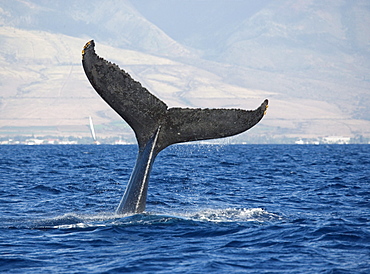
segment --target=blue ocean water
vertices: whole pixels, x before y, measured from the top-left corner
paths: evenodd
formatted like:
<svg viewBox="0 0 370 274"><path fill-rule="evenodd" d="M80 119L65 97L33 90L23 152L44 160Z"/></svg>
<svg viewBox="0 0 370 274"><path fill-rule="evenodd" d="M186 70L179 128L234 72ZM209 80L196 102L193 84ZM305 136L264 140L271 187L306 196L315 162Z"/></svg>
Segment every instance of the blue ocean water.
<svg viewBox="0 0 370 274"><path fill-rule="evenodd" d="M147 212L131 216L115 216L113 213L124 191L136 158L136 146L76 145L72 146L0 146L0 273L226 273L370 273L370 145L179 145L170 147L159 154L152 171L148 195Z"/></svg>

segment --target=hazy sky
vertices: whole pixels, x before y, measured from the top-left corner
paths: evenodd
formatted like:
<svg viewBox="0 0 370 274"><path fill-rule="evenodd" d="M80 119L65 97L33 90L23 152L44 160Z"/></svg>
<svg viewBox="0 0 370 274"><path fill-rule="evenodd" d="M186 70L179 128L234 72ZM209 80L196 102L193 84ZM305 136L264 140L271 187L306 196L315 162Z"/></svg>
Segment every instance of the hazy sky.
<svg viewBox="0 0 370 274"><path fill-rule="evenodd" d="M272 0L262 0L256 1L252 0L200 0L189 0L185 1L171 0L158 0L154 1L140 0L132 0L131 2L135 8L149 20L163 30L167 34L174 39L186 45L203 48L212 32L218 29L234 27L244 20L248 18L267 5ZM190 40L192 40L192 44L188 44Z"/></svg>

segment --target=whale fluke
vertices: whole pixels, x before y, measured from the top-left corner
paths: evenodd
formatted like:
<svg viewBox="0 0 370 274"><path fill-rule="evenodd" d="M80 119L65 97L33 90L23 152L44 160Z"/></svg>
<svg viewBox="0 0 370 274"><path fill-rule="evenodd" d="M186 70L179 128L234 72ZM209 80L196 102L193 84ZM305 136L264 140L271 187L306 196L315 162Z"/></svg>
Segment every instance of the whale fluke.
<svg viewBox="0 0 370 274"><path fill-rule="evenodd" d="M124 195L116 211L117 214L130 213L139 213L145 210L147 190L151 167L157 154L169 145L184 142L220 138L234 135L244 132L258 123L263 117L268 106L268 100L264 101L256 110L227 109L169 108L166 104L151 93L138 82L131 78L129 74L115 65L98 56L95 52L95 44L92 39L84 47L82 54L82 61L84 70L91 84L98 93L130 126L134 130L139 147L137 161Z"/></svg>

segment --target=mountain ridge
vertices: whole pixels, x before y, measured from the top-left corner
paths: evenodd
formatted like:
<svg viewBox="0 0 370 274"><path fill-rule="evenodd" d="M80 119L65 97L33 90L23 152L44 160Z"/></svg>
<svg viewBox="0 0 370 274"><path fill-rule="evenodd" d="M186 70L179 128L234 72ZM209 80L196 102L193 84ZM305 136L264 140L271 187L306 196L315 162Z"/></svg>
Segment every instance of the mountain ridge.
<svg viewBox="0 0 370 274"><path fill-rule="evenodd" d="M238 46L238 42L232 42L232 33L227 33L230 39L225 41L229 46L218 59L204 58L208 51L181 45L141 15L129 1L106 1L98 9L95 1L67 1L75 13L54 24L60 27L74 16L74 27L78 26L80 18L87 26L89 16L97 21L89 31L79 30L76 36L50 31L51 26L43 26L48 13L55 14L55 1L43 1L41 6L29 1L16 1L21 7L2 6L0 14L0 38L4 46L0 51L1 74L0 123L0 135L27 133L16 128L35 127L39 134L46 134L42 127L56 127L53 131L61 135L74 134L88 136L87 117L92 114L97 128L102 136L123 135L128 136L132 133L125 123L95 94L82 71L80 54L83 44L92 38L97 42L97 53L104 58L116 63L157 96L171 106L190 107L220 107L253 109L266 98L270 99L270 107L267 115L256 129L252 129L249 135L265 135L295 138L312 138L329 135L370 136L369 109L369 84L366 52L355 54L320 54L315 51L293 51L294 58L310 56L315 62L305 69L285 69L289 65L300 65L299 60L284 64L284 60L288 60L288 44L281 48L274 44L270 45L264 40L248 40L234 32L240 42L247 41L247 46L240 48L238 63L230 61L227 54ZM34 9L47 11L44 19L38 21L28 14L29 19L13 19L25 11L24 4L35 4ZM261 19L261 14L275 11L274 5L268 4L244 22L252 26L257 19L268 25L274 20ZM115 6L118 11L107 22L104 15ZM264 56L270 51L283 61L272 63L277 57ZM125 31L125 27L131 29L116 40L118 31ZM80 13L82 6L88 4L90 8ZM344 56L343 65L337 60L337 56ZM32 23L27 27L21 28L25 21ZM97 24L101 25L99 30L93 31ZM247 49L254 50L246 56ZM124 5L125 12L119 12ZM127 18L122 22L119 17ZM136 33L142 33L131 39ZM250 63L252 56L256 60ZM261 31L264 36L269 33ZM243 58L250 58L243 62Z"/></svg>

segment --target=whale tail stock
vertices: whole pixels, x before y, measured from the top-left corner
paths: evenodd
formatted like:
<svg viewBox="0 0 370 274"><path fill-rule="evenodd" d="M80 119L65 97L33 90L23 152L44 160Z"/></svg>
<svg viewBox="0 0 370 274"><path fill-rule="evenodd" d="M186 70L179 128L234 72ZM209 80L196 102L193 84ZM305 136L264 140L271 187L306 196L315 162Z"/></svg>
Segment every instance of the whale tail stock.
<svg viewBox="0 0 370 274"><path fill-rule="evenodd" d="M268 106L268 100L265 100L256 110L250 111L239 109L214 109L168 108L166 104L151 93L138 82L132 79L130 75L116 65L105 60L97 55L94 48L95 44L92 39L85 46L83 52L83 67L88 78L93 87L104 100L127 122L134 131L138 142L140 151L154 135L159 127L161 127L155 149L156 154L171 144L192 141L220 138L235 135L243 132L249 129L258 123L263 117Z"/></svg>
<svg viewBox="0 0 370 274"><path fill-rule="evenodd" d="M85 45L82 54L82 60L84 71L91 84L98 93L134 130L139 147L137 160L124 194L119 205L116 210L117 214L141 213L145 210L150 171L157 154L166 147L172 144L191 141L220 138L234 135L244 132L258 123L263 117L268 106L268 100L264 101L256 110L250 111L239 109L210 109L170 108L162 101L152 94L138 82L132 79L129 74L115 65L99 57L95 52L93 39Z"/></svg>

